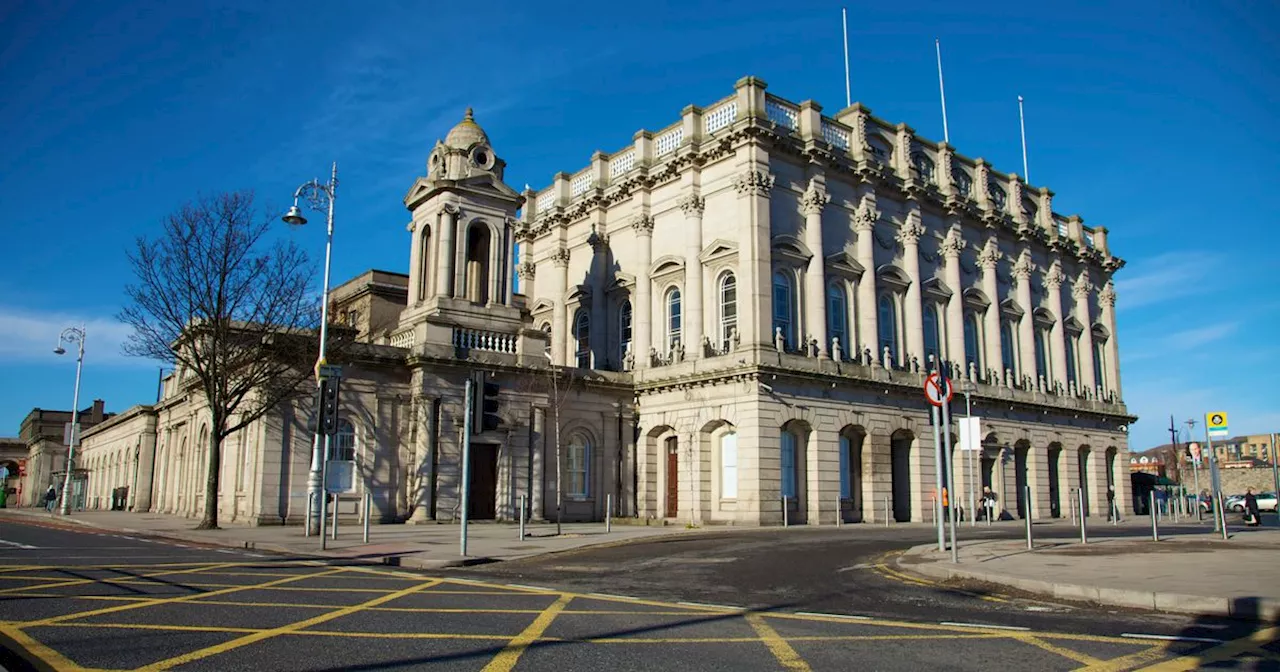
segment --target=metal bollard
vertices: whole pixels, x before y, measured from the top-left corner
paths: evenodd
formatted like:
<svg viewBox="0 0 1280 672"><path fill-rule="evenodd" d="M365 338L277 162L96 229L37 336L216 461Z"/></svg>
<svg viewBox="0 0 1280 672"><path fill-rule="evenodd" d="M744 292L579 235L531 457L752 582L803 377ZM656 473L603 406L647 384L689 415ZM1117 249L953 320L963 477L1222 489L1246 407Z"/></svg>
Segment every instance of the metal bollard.
<svg viewBox="0 0 1280 672"><path fill-rule="evenodd" d="M887 528L890 524L890 517L891 519L889 504L889 497L885 496L883 499L884 521L884 524Z"/></svg>
<svg viewBox="0 0 1280 672"><path fill-rule="evenodd" d="M1026 541L1028 550L1033 550L1032 523L1032 519L1030 513L1031 491L1030 486L1025 486L1025 500L1027 503L1026 510L1026 514L1024 518L1025 524Z"/></svg>
<svg viewBox="0 0 1280 672"><path fill-rule="evenodd" d="M1149 493L1149 504L1151 516L1151 524L1153 541L1159 542L1158 525L1158 512L1155 506L1156 504L1154 491Z"/></svg>
<svg viewBox="0 0 1280 672"><path fill-rule="evenodd" d="M605 515L606 533L611 533L612 500L612 494L606 494L606 510Z"/></svg>
<svg viewBox="0 0 1280 672"><path fill-rule="evenodd" d="M835 499L836 503L835 512L835 521L836 527L840 527L842 523L841 499L839 495Z"/></svg>
<svg viewBox="0 0 1280 672"><path fill-rule="evenodd" d="M1070 512L1070 517L1072 526L1077 526L1077 522L1078 506L1076 501L1077 497L1078 489L1070 488L1069 491L1069 496L1072 501L1069 508Z"/></svg>
<svg viewBox="0 0 1280 672"><path fill-rule="evenodd" d="M1214 502L1215 508L1218 513L1220 522L1221 536L1224 541L1229 539L1228 531L1227 527L1226 510L1223 504L1222 492L1219 490L1214 492Z"/></svg>
<svg viewBox="0 0 1280 672"><path fill-rule="evenodd" d="M370 512L372 501L371 493L367 491L364 494L364 500L362 508L363 520L363 544L369 544L370 521L371 517Z"/></svg>
<svg viewBox="0 0 1280 672"><path fill-rule="evenodd" d="M332 520L332 533L331 538L336 541L338 534L339 510L339 500L337 496L335 496L333 505Z"/></svg>
<svg viewBox="0 0 1280 672"><path fill-rule="evenodd" d="M524 541L526 537L525 530L526 502L527 495L522 494L520 498L519 525L519 540Z"/></svg>
<svg viewBox="0 0 1280 672"><path fill-rule="evenodd" d="M306 507L306 516L304 520L304 537L309 538L310 536L310 518L314 509L313 506L315 498L312 493L308 493Z"/></svg>
<svg viewBox="0 0 1280 672"><path fill-rule="evenodd" d="M992 520L994 516L994 504L989 501L984 504L986 511L986 522L989 528L992 524Z"/></svg>
<svg viewBox="0 0 1280 672"><path fill-rule="evenodd" d="M1087 526L1085 520L1085 502L1083 489L1077 489L1078 511L1078 515L1080 530L1081 544L1088 544L1087 533Z"/></svg>
<svg viewBox="0 0 1280 672"><path fill-rule="evenodd" d="M783 526L788 528L789 524L789 515L787 505L787 498L784 494L781 498L782 514Z"/></svg>

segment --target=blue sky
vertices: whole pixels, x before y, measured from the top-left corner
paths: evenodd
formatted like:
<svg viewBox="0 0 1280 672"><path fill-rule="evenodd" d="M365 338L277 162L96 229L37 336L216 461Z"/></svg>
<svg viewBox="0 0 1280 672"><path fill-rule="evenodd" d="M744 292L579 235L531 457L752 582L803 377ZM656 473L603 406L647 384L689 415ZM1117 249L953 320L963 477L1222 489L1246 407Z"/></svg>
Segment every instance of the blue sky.
<svg viewBox="0 0 1280 672"><path fill-rule="evenodd" d="M402 196L424 167L429 149L471 105L508 167L508 183L543 188L555 171L585 167L592 151L621 149L637 129L665 127L686 104L706 104L730 93L735 79L750 74L764 78L774 93L793 100L816 99L832 112L844 105L839 3L685 2L628 7L611 3L274 2L88 3L19 0L0 5L0 225L7 251L0 271L0 434L16 434L21 419L32 407L69 407L75 362L50 352L61 327L84 320L89 332L82 399L105 398L111 411L154 400L157 367L118 352L127 330L114 320L129 273L123 252L135 236L155 232L159 218L198 193L252 187L262 203L284 208L294 187L339 162L341 176L334 272L338 281L370 267L406 270L409 257ZM1276 179L1280 175L1279 90L1280 11L1271 3L1190 3L867 3L849 8L853 96L886 120L906 122L927 138L942 138L932 39L943 40L951 139L963 154L985 157L1002 170L1021 172L1016 96L1025 96L1031 180L1056 191L1055 209L1110 228L1112 250L1129 261L1118 277L1123 386L1129 409L1143 418L1131 430L1135 450L1166 440L1168 417L1200 417L1209 409L1229 411L1234 433L1280 430L1280 406L1269 393L1280 349L1280 313ZM320 229L282 230L322 255Z"/></svg>

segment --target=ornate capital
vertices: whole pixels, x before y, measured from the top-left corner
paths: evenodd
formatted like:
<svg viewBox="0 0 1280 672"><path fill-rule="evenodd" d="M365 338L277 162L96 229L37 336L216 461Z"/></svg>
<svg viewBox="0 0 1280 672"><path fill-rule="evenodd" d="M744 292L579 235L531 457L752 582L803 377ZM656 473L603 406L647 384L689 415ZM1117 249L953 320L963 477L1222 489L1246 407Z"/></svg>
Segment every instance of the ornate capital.
<svg viewBox="0 0 1280 672"><path fill-rule="evenodd" d="M654 228L654 219L650 214L645 213L633 217L630 222L631 225L638 235L651 235Z"/></svg>
<svg viewBox="0 0 1280 672"><path fill-rule="evenodd" d="M526 260L521 262L517 268L518 277L522 280L534 280L536 273L536 266L532 261Z"/></svg>
<svg viewBox="0 0 1280 672"><path fill-rule="evenodd" d="M567 268L570 258L570 254L567 248L562 246L556 249L549 257L555 266L559 268Z"/></svg>
<svg viewBox="0 0 1280 672"><path fill-rule="evenodd" d="M872 200L865 196L860 203L854 215L854 229L858 232L869 232L873 230L875 223L880 219L880 212L876 209Z"/></svg>
<svg viewBox="0 0 1280 672"><path fill-rule="evenodd" d="M820 215L825 206L830 200L830 196L826 191L824 187L815 180L811 180L800 201L801 209L804 215L808 216L815 215Z"/></svg>
<svg viewBox="0 0 1280 672"><path fill-rule="evenodd" d="M1098 298L1100 304L1110 307L1114 307L1116 300L1116 293L1112 282L1109 280L1099 293Z"/></svg>
<svg viewBox="0 0 1280 672"><path fill-rule="evenodd" d="M442 205L442 209L445 213L455 217L460 214L460 210L456 204L450 203L446 203Z"/></svg>
<svg viewBox="0 0 1280 672"><path fill-rule="evenodd" d="M948 259L955 259L959 257L966 244L961 235L961 230L957 227L952 227L940 245L940 250L944 257Z"/></svg>
<svg viewBox="0 0 1280 672"><path fill-rule="evenodd" d="M988 239L978 257L979 263L984 270L994 270L998 262L1003 258L1003 254L999 249L996 238L993 237Z"/></svg>
<svg viewBox="0 0 1280 672"><path fill-rule="evenodd" d="M686 217L702 217L705 210L705 199L696 193L686 195L680 198L678 202L679 207L684 213Z"/></svg>
<svg viewBox="0 0 1280 672"><path fill-rule="evenodd" d="M920 238L925 233L925 229L921 223L918 213L913 212L908 215L906 220L895 235L896 240L904 245L917 245Z"/></svg>
<svg viewBox="0 0 1280 672"><path fill-rule="evenodd" d="M775 180L771 174L757 169L750 169L734 177L734 187L740 196L769 196Z"/></svg>
<svg viewBox="0 0 1280 672"><path fill-rule="evenodd" d="M609 238L606 232L596 230L592 232L587 239L588 244L596 251L598 252L608 247Z"/></svg>
<svg viewBox="0 0 1280 672"><path fill-rule="evenodd" d="M1067 278L1063 272L1059 263L1055 261L1051 266L1044 279L1044 284L1049 290L1058 291Z"/></svg>
<svg viewBox="0 0 1280 672"><path fill-rule="evenodd" d="M1036 267L1031 258L1031 254L1029 250L1024 249L1019 256L1012 269L1012 274L1020 281L1025 281L1029 278Z"/></svg>
<svg viewBox="0 0 1280 672"><path fill-rule="evenodd" d="M1089 278L1087 271L1081 271L1073 286L1072 293L1073 297L1078 301L1086 300L1094 287Z"/></svg>

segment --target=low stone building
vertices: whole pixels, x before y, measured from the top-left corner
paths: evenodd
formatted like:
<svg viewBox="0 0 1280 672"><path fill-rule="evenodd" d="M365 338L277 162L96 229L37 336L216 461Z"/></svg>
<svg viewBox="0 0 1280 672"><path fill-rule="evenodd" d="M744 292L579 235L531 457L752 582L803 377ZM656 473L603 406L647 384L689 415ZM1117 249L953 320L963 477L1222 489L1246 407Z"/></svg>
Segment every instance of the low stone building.
<svg viewBox="0 0 1280 672"><path fill-rule="evenodd" d="M35 408L22 420L18 439L28 447L22 486L21 505L26 506L36 506L50 484L56 485L60 493L63 487L68 449L65 433L66 425L72 421L72 412ZM91 406L77 413L77 421L81 428L81 433L111 417L105 410L105 401L95 399ZM85 471L73 472L72 487L72 503L76 506L83 506ZM84 464L77 458L77 465Z"/></svg>
<svg viewBox="0 0 1280 672"><path fill-rule="evenodd" d="M877 117L859 103L827 117L815 101L796 103L769 94L763 81L745 77L730 94L705 108L687 107L679 120L657 132L641 131L621 151L593 154L589 167L555 176L550 187L518 193L503 182L505 164L470 113L429 151L427 170L408 190L409 274L370 271L333 291L333 321L355 328L362 342L343 362L343 420L329 453L341 491L372 492L383 520L453 519L458 513L465 380L497 384L498 421L480 428L471 441L473 518L510 519L525 495L534 518L553 518L560 502L567 520L599 519L611 499L618 514L699 523L766 524L800 522L932 520L939 473L922 386L931 368L945 367L984 426L981 451L955 455L956 498L962 505L985 484L993 488L1010 514L1065 517L1071 491L1083 488L1089 512L1105 515L1108 486L1127 502L1129 414L1122 401L1112 275L1124 265L1109 249L1106 229L1052 211L1053 193ZM303 513L313 420L309 400L301 398L251 426L225 446L220 500L225 519L269 523L297 521ZM149 509L194 515L201 509L204 417L198 396L178 372L153 409L157 437ZM87 438L86 454L107 445L109 430ZM128 422L141 437L148 421Z"/></svg>

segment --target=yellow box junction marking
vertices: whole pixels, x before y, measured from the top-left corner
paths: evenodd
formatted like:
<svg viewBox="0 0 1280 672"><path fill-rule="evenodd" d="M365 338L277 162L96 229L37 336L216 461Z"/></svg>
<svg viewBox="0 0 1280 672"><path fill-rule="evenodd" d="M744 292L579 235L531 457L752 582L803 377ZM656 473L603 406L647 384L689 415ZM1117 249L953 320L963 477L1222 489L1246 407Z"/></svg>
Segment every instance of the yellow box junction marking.
<svg viewBox="0 0 1280 672"><path fill-rule="evenodd" d="M516 664L528 646L540 638L558 615L562 612L573 598L571 594L563 593L553 604L549 606L523 631L509 642L488 665L483 668L483 672L509 672Z"/></svg>

